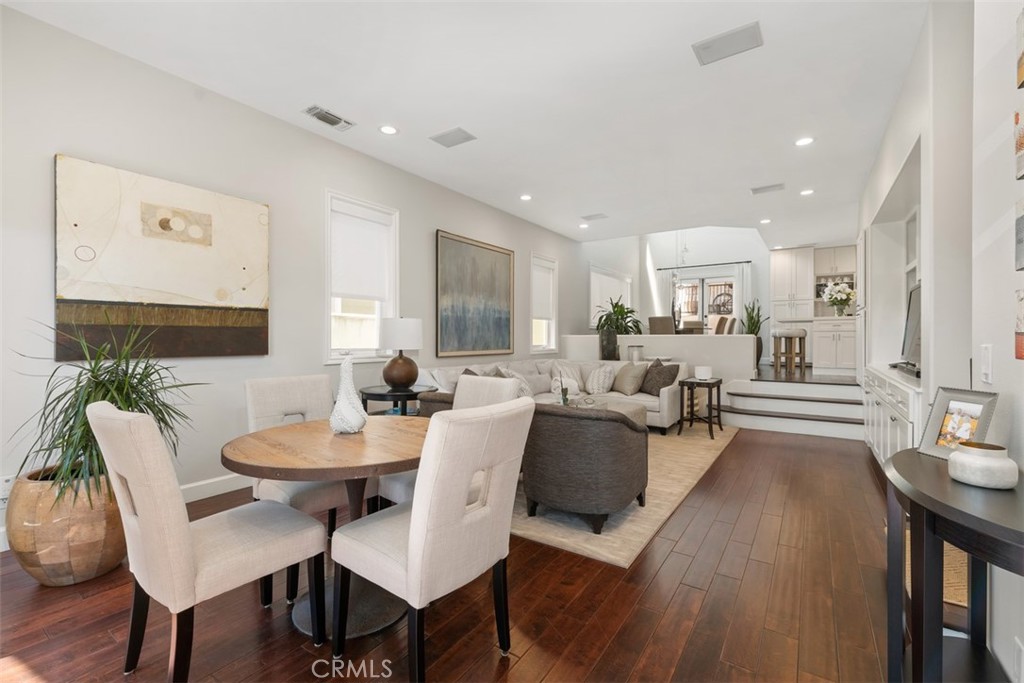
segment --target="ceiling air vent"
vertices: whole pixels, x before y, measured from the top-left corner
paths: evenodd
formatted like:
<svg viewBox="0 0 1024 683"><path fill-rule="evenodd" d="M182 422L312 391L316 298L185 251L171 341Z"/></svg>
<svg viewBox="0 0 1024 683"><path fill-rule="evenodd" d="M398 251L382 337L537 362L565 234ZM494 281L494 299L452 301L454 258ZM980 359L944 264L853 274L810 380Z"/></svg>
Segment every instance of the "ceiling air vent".
<svg viewBox="0 0 1024 683"><path fill-rule="evenodd" d="M450 148L476 139L478 138L462 128L459 127L431 136L430 139L446 148Z"/></svg>
<svg viewBox="0 0 1024 683"><path fill-rule="evenodd" d="M781 191L785 189L785 183L774 184L751 188L751 194L756 195L768 193Z"/></svg>
<svg viewBox="0 0 1024 683"><path fill-rule="evenodd" d="M762 46L764 41L757 21L692 44L692 48L699 63L703 66L735 55Z"/></svg>
<svg viewBox="0 0 1024 683"><path fill-rule="evenodd" d="M581 216L581 219L588 222L591 222L608 218L607 214L599 213L592 214Z"/></svg>
<svg viewBox="0 0 1024 683"><path fill-rule="evenodd" d="M355 124L317 105L313 105L304 110L305 113L322 122L335 128L341 132L350 128Z"/></svg>

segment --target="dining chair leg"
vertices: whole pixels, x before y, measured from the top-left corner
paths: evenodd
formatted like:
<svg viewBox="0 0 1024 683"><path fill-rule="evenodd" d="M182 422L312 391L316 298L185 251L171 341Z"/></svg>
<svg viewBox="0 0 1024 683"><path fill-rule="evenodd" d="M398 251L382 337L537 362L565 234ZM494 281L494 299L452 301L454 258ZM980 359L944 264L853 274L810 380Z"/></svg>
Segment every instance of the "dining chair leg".
<svg viewBox="0 0 1024 683"><path fill-rule="evenodd" d="M331 508L328 512L327 533L328 537L332 536L337 527L337 508Z"/></svg>
<svg viewBox="0 0 1024 683"><path fill-rule="evenodd" d="M194 614L194 606L177 613L171 615L171 639L170 658L168 670L168 679L170 683L184 682L188 680L193 638Z"/></svg>
<svg viewBox="0 0 1024 683"><path fill-rule="evenodd" d="M410 606L408 610L408 645L409 677L410 683L422 683L426 680L425 673L424 622L425 608L416 609Z"/></svg>
<svg viewBox="0 0 1024 683"><path fill-rule="evenodd" d="M338 563L334 564L334 589L332 619L332 651L333 657L338 658L342 657L346 638L349 601L349 594L351 574L350 570Z"/></svg>
<svg viewBox="0 0 1024 683"><path fill-rule="evenodd" d="M286 574L286 601L289 605L293 604L297 596L299 575L299 564L294 564L287 567Z"/></svg>
<svg viewBox="0 0 1024 683"><path fill-rule="evenodd" d="M495 615L499 646L502 656L508 656L510 649L510 629L507 574L507 558L502 558L492 567L492 583Z"/></svg>
<svg viewBox="0 0 1024 683"><path fill-rule="evenodd" d="M129 674L137 668L146 628L150 598L136 579L134 586L133 604L129 622L129 630L125 662L124 673Z"/></svg>
<svg viewBox="0 0 1024 683"><path fill-rule="evenodd" d="M307 560L307 574L309 589L312 630L311 636L314 646L321 646L326 640L325 588L324 563L324 553L319 553Z"/></svg>
<svg viewBox="0 0 1024 683"><path fill-rule="evenodd" d="M259 578L260 604L265 608L269 608L273 600L273 574Z"/></svg>

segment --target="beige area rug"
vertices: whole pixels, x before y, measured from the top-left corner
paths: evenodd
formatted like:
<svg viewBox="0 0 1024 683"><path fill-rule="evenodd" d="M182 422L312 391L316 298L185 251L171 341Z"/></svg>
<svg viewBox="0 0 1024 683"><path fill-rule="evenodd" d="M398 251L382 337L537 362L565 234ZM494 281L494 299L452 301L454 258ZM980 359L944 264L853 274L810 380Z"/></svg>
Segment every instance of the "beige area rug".
<svg viewBox="0 0 1024 683"><path fill-rule="evenodd" d="M966 553L953 545L943 542L943 598L944 602L964 607L968 607L967 586L967 569L968 559ZM910 532L908 527L905 538L905 579L908 594L911 589L910 540Z"/></svg>
<svg viewBox="0 0 1024 683"><path fill-rule="evenodd" d="M593 533L590 526L579 515L553 510L543 505L539 506L537 516L528 518L522 483L518 488L512 522L512 534L622 567L628 567L738 432L736 427L725 427L723 432L716 431L714 440L709 438L706 431L697 427L684 429L678 437L671 430L667 436L653 433L649 436L648 469L648 485L646 491L646 506L642 508L634 503L608 518L600 535Z"/></svg>

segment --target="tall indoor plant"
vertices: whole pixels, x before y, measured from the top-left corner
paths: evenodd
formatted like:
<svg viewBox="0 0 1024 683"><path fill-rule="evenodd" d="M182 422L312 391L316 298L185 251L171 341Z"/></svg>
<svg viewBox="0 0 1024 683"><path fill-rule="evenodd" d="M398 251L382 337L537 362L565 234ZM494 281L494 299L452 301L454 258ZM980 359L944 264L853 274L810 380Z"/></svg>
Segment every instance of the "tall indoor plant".
<svg viewBox="0 0 1024 683"><path fill-rule="evenodd" d="M756 339L755 346L755 367L759 366L763 351L763 341L760 334L763 323L769 320L769 316L762 316L759 300L755 299L744 306L744 315L741 322L745 333L755 335Z"/></svg>
<svg viewBox="0 0 1024 683"><path fill-rule="evenodd" d="M598 307L598 311L602 311L598 318L596 327L600 335L601 360L618 360L619 356L617 340L617 334L642 334L642 323L636 315L636 311L622 303L622 296L615 300L609 299L609 307Z"/></svg>
<svg viewBox="0 0 1024 683"><path fill-rule="evenodd" d="M129 326L119 341L92 346L80 332L57 333L81 348L84 360L57 365L48 378L42 407L34 417L37 433L20 468L9 498L6 520L10 546L22 567L43 585L71 585L102 574L119 565L126 553L119 511L113 497L103 457L86 417L85 407L95 401L109 401L121 410L150 413L171 450L176 454L178 442L177 429L190 419L176 404L188 384L179 383L170 368L152 357L148 344L149 336L136 326Z"/></svg>

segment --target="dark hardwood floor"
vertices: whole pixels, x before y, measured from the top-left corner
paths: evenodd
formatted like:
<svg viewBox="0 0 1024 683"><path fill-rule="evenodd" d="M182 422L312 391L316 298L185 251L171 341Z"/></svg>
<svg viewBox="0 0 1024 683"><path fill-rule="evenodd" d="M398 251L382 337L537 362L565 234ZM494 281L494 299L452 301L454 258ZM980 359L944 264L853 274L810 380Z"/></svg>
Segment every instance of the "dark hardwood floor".
<svg viewBox="0 0 1024 683"><path fill-rule="evenodd" d="M509 562L512 652L506 659L497 651L488 574L429 608L426 621L428 676L431 680L494 681L880 681L885 667L884 496L872 473L871 456L862 442L746 430L736 437L628 570L512 536ZM130 574L122 568L90 582L67 588L42 588L30 580L7 551L0 556L0 679L7 681L157 681L166 675L170 621L166 609L153 604L140 665L133 677L121 677L131 598ZM327 670L330 647L316 648L290 625L282 571L275 582L275 601L270 609L260 609L255 582L197 606L192 678L198 681L317 681ZM405 620L380 633L351 642L348 655L365 669L343 671L345 680L378 678L390 668L393 680L407 680ZM189 505L193 518L249 501L248 489ZM677 439L652 433L651 439Z"/></svg>

